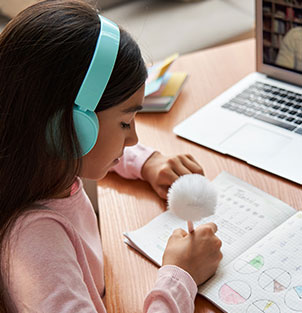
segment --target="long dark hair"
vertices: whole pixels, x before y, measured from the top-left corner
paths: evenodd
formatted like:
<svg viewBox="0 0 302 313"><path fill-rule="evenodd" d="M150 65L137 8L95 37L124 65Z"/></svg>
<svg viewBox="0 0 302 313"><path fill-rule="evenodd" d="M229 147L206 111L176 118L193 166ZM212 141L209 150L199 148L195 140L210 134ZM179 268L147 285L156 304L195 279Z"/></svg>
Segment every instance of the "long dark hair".
<svg viewBox="0 0 302 313"><path fill-rule="evenodd" d="M90 5L80 0L49 0L40 2L24 10L6 26L0 36L0 202L0 313L18 312L9 295L7 286L9 279L8 267L9 235L16 220L27 211L38 200L52 198L71 186L80 170L81 162L79 146L73 125L72 114L73 103L89 65L99 33L100 25L97 10ZM142 86L146 78L146 69L138 46L129 35L121 29L121 37L118 55L111 77L96 111L101 111L125 101ZM57 116L61 116L56 126L59 130L62 154L52 153L46 134L50 124Z"/></svg>

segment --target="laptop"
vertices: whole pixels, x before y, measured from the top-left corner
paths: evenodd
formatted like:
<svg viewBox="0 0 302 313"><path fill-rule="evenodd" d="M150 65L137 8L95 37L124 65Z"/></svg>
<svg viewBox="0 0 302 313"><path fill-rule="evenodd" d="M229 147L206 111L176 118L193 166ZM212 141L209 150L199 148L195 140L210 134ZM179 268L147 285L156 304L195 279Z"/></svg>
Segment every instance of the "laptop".
<svg viewBox="0 0 302 313"><path fill-rule="evenodd" d="M173 131L179 136L219 152L241 159L254 166L302 185L302 12L302 0L277 1L273 0L256 0L256 38L257 72L250 74L175 127Z"/></svg>

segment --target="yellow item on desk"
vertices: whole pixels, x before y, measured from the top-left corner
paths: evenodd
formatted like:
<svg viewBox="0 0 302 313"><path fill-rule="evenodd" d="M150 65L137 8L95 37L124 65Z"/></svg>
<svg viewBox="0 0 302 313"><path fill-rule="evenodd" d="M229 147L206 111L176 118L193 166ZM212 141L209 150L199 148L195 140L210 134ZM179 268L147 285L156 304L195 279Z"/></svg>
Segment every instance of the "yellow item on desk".
<svg viewBox="0 0 302 313"><path fill-rule="evenodd" d="M167 58L163 61L153 66L148 69L148 78L146 84L145 93L145 97L143 105L143 110L140 112L166 112L170 110L181 90L187 77L187 74L183 72L169 72L168 70L171 65L180 54L176 53Z"/></svg>
<svg viewBox="0 0 302 313"><path fill-rule="evenodd" d="M160 70L157 77L158 78L164 75L173 62L178 58L179 54L177 53L175 53L164 60L159 69L160 69Z"/></svg>
<svg viewBox="0 0 302 313"><path fill-rule="evenodd" d="M185 80L187 76L187 74L182 72L174 72L176 73L171 73L171 76L165 86L161 94L161 96L175 96L181 87Z"/></svg>

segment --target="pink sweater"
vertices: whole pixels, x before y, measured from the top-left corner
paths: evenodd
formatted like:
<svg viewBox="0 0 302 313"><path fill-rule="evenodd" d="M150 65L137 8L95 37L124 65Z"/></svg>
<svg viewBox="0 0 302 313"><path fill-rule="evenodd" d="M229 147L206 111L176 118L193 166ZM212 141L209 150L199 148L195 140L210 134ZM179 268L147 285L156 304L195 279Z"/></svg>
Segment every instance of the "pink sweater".
<svg viewBox="0 0 302 313"><path fill-rule="evenodd" d="M10 283L9 290L20 312L55 313L100 313L107 312L102 300L105 284L104 279L103 258L102 249L96 216L89 200L83 188L81 180L78 179L73 189L72 195L67 198L42 201L38 202L39 207L20 219L14 229L12 236L12 246L10 266ZM197 291L196 284L188 273L175 266L164 266L159 269L154 288L150 291L145 300L143 312L167 312L188 313L194 311L194 301ZM128 178L141 178L140 170L144 162L151 155L152 150L139 145L125 149L124 157L114 169L121 175Z"/></svg>

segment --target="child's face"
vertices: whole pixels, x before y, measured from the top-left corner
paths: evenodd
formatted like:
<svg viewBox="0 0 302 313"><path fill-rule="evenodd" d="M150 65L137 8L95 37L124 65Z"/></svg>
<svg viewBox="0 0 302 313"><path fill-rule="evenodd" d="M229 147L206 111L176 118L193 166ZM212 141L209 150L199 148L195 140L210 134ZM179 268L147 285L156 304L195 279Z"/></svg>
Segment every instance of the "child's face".
<svg viewBox="0 0 302 313"><path fill-rule="evenodd" d="M126 146L131 146L136 144L138 140L135 128L135 123L134 119L137 111L141 109L144 96L144 92L145 86L143 85L140 89L127 100L120 104L101 112L97 113L97 115L99 122L99 132L97 142L91 151L82 158L83 164L82 170L80 174L82 177L95 180L103 178L112 167L118 163L118 159L123 155L123 151Z"/></svg>

